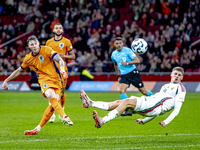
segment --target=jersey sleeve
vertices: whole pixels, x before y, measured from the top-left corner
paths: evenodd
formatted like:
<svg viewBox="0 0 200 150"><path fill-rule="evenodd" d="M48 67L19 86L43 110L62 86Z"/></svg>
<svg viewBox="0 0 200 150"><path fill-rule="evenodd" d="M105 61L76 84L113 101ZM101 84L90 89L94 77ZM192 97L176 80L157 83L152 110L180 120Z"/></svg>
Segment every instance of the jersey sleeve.
<svg viewBox="0 0 200 150"><path fill-rule="evenodd" d="M67 47L67 52L70 52L73 48L72 44L70 40L68 40L66 41Z"/></svg>
<svg viewBox="0 0 200 150"><path fill-rule="evenodd" d="M52 47L45 46L45 54L49 57L53 59L53 57L58 53L51 48Z"/></svg>
<svg viewBox="0 0 200 150"><path fill-rule="evenodd" d="M135 53L129 48L128 49L128 53L129 57L133 60L136 56L137 57Z"/></svg>
<svg viewBox="0 0 200 150"><path fill-rule="evenodd" d="M47 40L46 45L47 46L49 46L50 40Z"/></svg>
<svg viewBox="0 0 200 150"><path fill-rule="evenodd" d="M184 101L186 93L186 90L184 86L180 83L178 87L178 91L176 96L175 97L175 101L185 102Z"/></svg>
<svg viewBox="0 0 200 150"><path fill-rule="evenodd" d="M175 101L175 105L174 109L167 119L166 119L163 121L165 124L166 125L170 123L179 113L183 102L177 101Z"/></svg>
<svg viewBox="0 0 200 150"><path fill-rule="evenodd" d="M28 68L29 67L27 63L27 57L29 56L25 56L24 60L21 65L21 68L24 69Z"/></svg>
<svg viewBox="0 0 200 150"><path fill-rule="evenodd" d="M143 119L142 120L142 121L144 124L150 121L156 117L156 116L152 117L147 117Z"/></svg>

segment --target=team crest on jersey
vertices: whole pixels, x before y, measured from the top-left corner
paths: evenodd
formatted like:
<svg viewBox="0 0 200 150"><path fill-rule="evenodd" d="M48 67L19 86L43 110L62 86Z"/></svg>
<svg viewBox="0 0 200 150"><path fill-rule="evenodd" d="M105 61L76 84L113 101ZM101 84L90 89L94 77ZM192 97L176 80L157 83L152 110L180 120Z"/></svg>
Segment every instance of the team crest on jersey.
<svg viewBox="0 0 200 150"><path fill-rule="evenodd" d="M59 46L61 51L63 49L64 45L64 43L60 43Z"/></svg>
<svg viewBox="0 0 200 150"><path fill-rule="evenodd" d="M40 55L39 58L40 61L43 61L44 59L42 55Z"/></svg>
<svg viewBox="0 0 200 150"><path fill-rule="evenodd" d="M42 87L46 88L47 86L47 84L43 84L45 85Z"/></svg>
<svg viewBox="0 0 200 150"><path fill-rule="evenodd" d="M172 90L176 87L172 87L171 90Z"/></svg>
<svg viewBox="0 0 200 150"><path fill-rule="evenodd" d="M126 57L122 57L122 61L125 62L126 62Z"/></svg>

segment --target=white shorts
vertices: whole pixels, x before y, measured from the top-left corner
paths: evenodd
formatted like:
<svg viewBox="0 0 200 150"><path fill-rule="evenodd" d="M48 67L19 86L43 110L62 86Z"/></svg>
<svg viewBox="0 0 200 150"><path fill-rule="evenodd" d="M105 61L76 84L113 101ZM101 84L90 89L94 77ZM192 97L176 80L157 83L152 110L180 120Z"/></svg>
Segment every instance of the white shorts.
<svg viewBox="0 0 200 150"><path fill-rule="evenodd" d="M137 98L137 102L136 106L134 110L137 113L141 114L141 115L150 117L157 116L162 113L162 101L169 98L169 95L161 94L156 94L148 97L144 96L138 97L129 97L132 98Z"/></svg>

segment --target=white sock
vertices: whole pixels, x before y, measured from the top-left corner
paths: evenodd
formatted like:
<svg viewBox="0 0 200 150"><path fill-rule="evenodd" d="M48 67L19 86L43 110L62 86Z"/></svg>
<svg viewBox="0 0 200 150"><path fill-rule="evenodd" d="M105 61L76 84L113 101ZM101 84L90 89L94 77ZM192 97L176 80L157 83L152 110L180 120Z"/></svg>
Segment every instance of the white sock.
<svg viewBox="0 0 200 150"><path fill-rule="evenodd" d="M107 112L108 108L108 103L104 102L96 101L92 101L92 106L96 108L103 109L101 110L106 110Z"/></svg>
<svg viewBox="0 0 200 150"><path fill-rule="evenodd" d="M55 117L55 116L54 112L53 115L50 117Z"/></svg>
<svg viewBox="0 0 200 150"><path fill-rule="evenodd" d="M106 115L108 116L103 117L103 119L104 123L105 123L119 116L119 114L117 110L115 109L113 110Z"/></svg>
<svg viewBox="0 0 200 150"><path fill-rule="evenodd" d="M40 131L42 127L41 127L39 124L36 128L38 132Z"/></svg>

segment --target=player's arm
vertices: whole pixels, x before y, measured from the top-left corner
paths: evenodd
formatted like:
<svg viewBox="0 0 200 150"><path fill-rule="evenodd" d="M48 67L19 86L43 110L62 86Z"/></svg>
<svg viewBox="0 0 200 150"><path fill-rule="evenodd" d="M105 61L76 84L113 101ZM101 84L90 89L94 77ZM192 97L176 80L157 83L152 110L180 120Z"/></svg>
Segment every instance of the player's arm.
<svg viewBox="0 0 200 150"><path fill-rule="evenodd" d="M8 86L7 83L12 80L16 78L17 77L22 74L25 69L24 69L20 67L14 71L9 77L5 79L2 85L3 90L8 90Z"/></svg>
<svg viewBox="0 0 200 150"><path fill-rule="evenodd" d="M60 73L64 75L65 79L67 76L67 75L65 71L65 64L63 60L59 55L60 54L56 54L53 58L55 61L59 63L60 71Z"/></svg>
<svg viewBox="0 0 200 150"><path fill-rule="evenodd" d="M158 123L164 127L168 124L179 114L180 110L185 98L186 92L184 87L181 87L179 84L178 89L178 93L175 97L174 99L175 99L174 109L172 113L171 113L167 119L161 122Z"/></svg>
<svg viewBox="0 0 200 150"><path fill-rule="evenodd" d="M136 64L140 63L140 61L138 57L136 57L131 61L127 62L121 61L121 64L124 65L129 65Z"/></svg>
<svg viewBox="0 0 200 150"><path fill-rule="evenodd" d="M177 101L176 100L174 109L167 119L161 122L158 123L164 127L168 124L179 114L181 107L183 103L182 101Z"/></svg>
<svg viewBox="0 0 200 150"><path fill-rule="evenodd" d="M114 62L114 68L117 75L118 79L121 77L119 68L116 62Z"/></svg>
<svg viewBox="0 0 200 150"><path fill-rule="evenodd" d="M141 119L141 118L136 120L136 122L140 124L144 124L150 121L156 117L147 117L143 119Z"/></svg>
<svg viewBox="0 0 200 150"><path fill-rule="evenodd" d="M65 55L61 53L59 54L61 58L70 59L71 60L75 60L75 55L73 50L72 50L68 52L68 55Z"/></svg>
<svg viewBox="0 0 200 150"><path fill-rule="evenodd" d="M134 54L132 50L128 49L127 52L128 57L131 58L132 61L127 62L123 62L122 60L121 64L124 65L129 65L136 64L140 63L140 61L136 54L135 53Z"/></svg>

